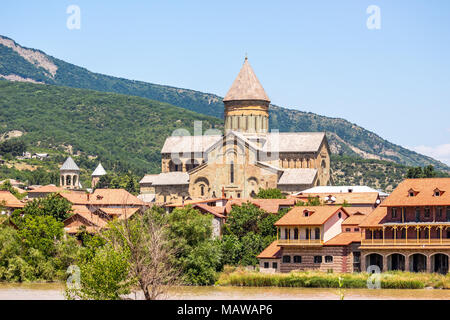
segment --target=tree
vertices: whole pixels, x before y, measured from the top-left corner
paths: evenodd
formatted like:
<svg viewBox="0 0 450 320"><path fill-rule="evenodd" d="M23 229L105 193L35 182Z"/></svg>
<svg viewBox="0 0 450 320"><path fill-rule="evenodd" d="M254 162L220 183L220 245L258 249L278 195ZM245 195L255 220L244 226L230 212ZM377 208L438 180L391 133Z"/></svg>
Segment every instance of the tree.
<svg viewBox="0 0 450 320"><path fill-rule="evenodd" d="M123 174L118 174L120 175L112 174L108 174L101 177L95 188L103 188L122 189L126 190L132 194L137 195L139 192L139 184L136 176L130 173Z"/></svg>
<svg viewBox="0 0 450 320"><path fill-rule="evenodd" d="M188 284L207 285L213 284L217 278L217 271L220 271L222 267L220 244L218 241L212 239L212 216L203 214L189 206L175 209L167 218L167 223L172 246L176 252L173 261L181 270L183 281Z"/></svg>
<svg viewBox="0 0 450 320"><path fill-rule="evenodd" d="M43 216L45 215L54 217L58 221L63 221L71 216L72 210L72 204L66 199L58 194L51 194L44 198L39 198L27 203L22 211L26 215L38 216L39 215Z"/></svg>
<svg viewBox="0 0 450 320"><path fill-rule="evenodd" d="M434 171L434 169L433 165L429 165L423 168L419 166L420 167L413 167L408 169L406 177L410 179L423 178L429 178L436 177L438 173Z"/></svg>
<svg viewBox="0 0 450 320"><path fill-rule="evenodd" d="M78 262L79 269L79 283L73 283L67 286L65 292L66 298L71 299L94 300L120 300L122 295L129 294L132 282L129 278L130 265L129 267L127 252L115 250L111 245L105 245L97 250L93 258L86 260L82 260ZM75 282L78 279L74 278Z"/></svg>
<svg viewBox="0 0 450 320"><path fill-rule="evenodd" d="M233 234L240 238L244 236L249 232L254 231L252 232L258 233L258 221L267 215L267 212L248 202L241 205L242 206L234 205L227 220L227 224L224 230L225 234Z"/></svg>
<svg viewBox="0 0 450 320"><path fill-rule="evenodd" d="M258 193L255 197L255 198L266 199L284 199L287 197L281 193L283 192L276 188L270 188L268 189L260 189Z"/></svg>
<svg viewBox="0 0 450 320"><path fill-rule="evenodd" d="M13 156L18 156L23 154L26 150L26 146L25 142L21 139L17 138L12 138L0 143L0 154L4 155L9 154Z"/></svg>
<svg viewBox="0 0 450 320"><path fill-rule="evenodd" d="M168 289L177 282L179 271L173 264L173 257L176 253L174 247L170 245L168 234L166 227L157 220L151 210L141 214L135 214L131 219L113 222L111 225L111 230L106 233L107 240L120 252L127 252L127 259L130 269L130 276L135 279L140 288L143 292L146 300L154 300L166 293Z"/></svg>
<svg viewBox="0 0 450 320"><path fill-rule="evenodd" d="M319 206L323 205L319 197L314 197L309 195L308 198L307 202L302 201L298 201L296 204L296 206Z"/></svg>

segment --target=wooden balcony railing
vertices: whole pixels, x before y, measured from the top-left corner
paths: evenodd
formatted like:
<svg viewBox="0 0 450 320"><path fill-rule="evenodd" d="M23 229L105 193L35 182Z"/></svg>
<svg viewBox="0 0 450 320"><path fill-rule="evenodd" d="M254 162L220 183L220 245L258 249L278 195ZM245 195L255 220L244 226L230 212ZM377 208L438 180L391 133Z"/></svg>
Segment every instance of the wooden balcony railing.
<svg viewBox="0 0 450 320"><path fill-rule="evenodd" d="M412 246L416 245L423 246L450 246L450 239L361 239L361 245L378 246Z"/></svg>
<svg viewBox="0 0 450 320"><path fill-rule="evenodd" d="M297 245L306 246L310 245L314 246L323 245L323 240L317 239L279 239L278 241L278 245Z"/></svg>

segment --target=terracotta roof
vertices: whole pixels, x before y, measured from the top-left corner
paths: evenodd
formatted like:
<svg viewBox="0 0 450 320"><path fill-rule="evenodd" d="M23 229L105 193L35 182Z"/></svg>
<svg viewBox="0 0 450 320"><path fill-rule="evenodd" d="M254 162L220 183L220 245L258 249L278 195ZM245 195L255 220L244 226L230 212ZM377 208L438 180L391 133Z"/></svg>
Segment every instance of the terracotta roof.
<svg viewBox="0 0 450 320"><path fill-rule="evenodd" d="M310 196L311 197L319 197L323 203L343 204L345 200L349 204L368 204L375 205L377 200L379 196L378 192L362 192L356 193L352 192L348 193L307 193L303 192L299 194L298 193L297 197L302 199L306 199ZM327 201L331 197L332 201Z"/></svg>
<svg viewBox="0 0 450 320"><path fill-rule="evenodd" d="M373 207L363 206L356 206L352 205L348 207L345 207L346 210L349 215L353 215L357 213L362 213L360 214L366 215L372 212L374 209Z"/></svg>
<svg viewBox="0 0 450 320"><path fill-rule="evenodd" d="M7 191L0 191L0 207L4 201L4 203L5 207L14 208L22 208L26 205L25 204L18 200L11 192Z"/></svg>
<svg viewBox="0 0 450 320"><path fill-rule="evenodd" d="M379 206L375 209L369 214L366 217L359 225L361 227L377 227L381 226L380 223L386 216L387 214L387 207Z"/></svg>
<svg viewBox="0 0 450 320"><path fill-rule="evenodd" d="M450 178L427 178L423 179L407 179L401 182L390 195L382 204L382 206L410 206L441 205L450 205ZM414 196L410 198L408 190L412 189L418 193ZM442 192L440 196L435 196L434 192L437 188Z"/></svg>
<svg viewBox="0 0 450 320"><path fill-rule="evenodd" d="M125 205L129 206L133 205L140 206L144 206L145 204L144 202L124 189L96 189L93 194L90 195L90 199L89 204L94 205Z"/></svg>
<svg viewBox="0 0 450 320"><path fill-rule="evenodd" d="M224 102L228 101L243 100L260 100L270 102L270 100L264 90L264 89L255 74L248 61L247 56L244 61L243 65L238 75L234 81L231 87L225 96L223 100Z"/></svg>
<svg viewBox="0 0 450 320"><path fill-rule="evenodd" d="M59 192L59 194L73 204L78 205L82 205L89 204L88 194L84 192L73 191L67 190L63 190ZM91 195L89 195L89 196L93 196Z"/></svg>
<svg viewBox="0 0 450 320"><path fill-rule="evenodd" d="M73 206L73 208L74 214L63 222L65 226L70 225L70 221L71 223L76 215L77 215L81 217L87 221L91 224L100 228L106 227L108 223L107 221L101 218L97 215L91 212L86 208L81 208L84 206ZM85 226L89 226L91 225L87 225Z"/></svg>
<svg viewBox="0 0 450 320"><path fill-rule="evenodd" d="M116 208L100 207L99 210L109 215L116 216L124 216L129 217L136 213L136 212L140 209L136 207L134 208Z"/></svg>
<svg viewBox="0 0 450 320"><path fill-rule="evenodd" d="M202 203L197 204L193 205L193 208L198 208L203 211L210 213L219 218L225 218L224 213L225 207L218 207L210 206L206 204Z"/></svg>
<svg viewBox="0 0 450 320"><path fill-rule="evenodd" d="M75 171L79 171L80 170L79 168L71 157L69 156L63 164L60 169L61 170Z"/></svg>
<svg viewBox="0 0 450 320"><path fill-rule="evenodd" d="M324 243L324 247L325 246L348 245L355 242L361 242L361 233L359 232L344 232L342 233L341 233Z"/></svg>
<svg viewBox="0 0 450 320"><path fill-rule="evenodd" d="M343 226L348 225L359 225L362 221L366 219L366 215L359 213L357 213L352 215L343 221L342 224ZM348 209L347 207L346 210Z"/></svg>
<svg viewBox="0 0 450 320"><path fill-rule="evenodd" d="M341 210L344 214L348 215L344 208L336 206L313 206L309 207L303 206L298 206L293 208L273 225L279 226L300 225L322 225L338 211ZM305 210L309 212L309 216L304 216Z"/></svg>
<svg viewBox="0 0 450 320"><path fill-rule="evenodd" d="M278 241L275 240L257 256L257 258L270 259L276 259L281 257L282 248L279 246L278 245Z"/></svg>
<svg viewBox="0 0 450 320"><path fill-rule="evenodd" d="M41 186L27 192L30 193L55 193L63 191L64 189L60 187L58 187L54 185L48 185L44 186Z"/></svg>

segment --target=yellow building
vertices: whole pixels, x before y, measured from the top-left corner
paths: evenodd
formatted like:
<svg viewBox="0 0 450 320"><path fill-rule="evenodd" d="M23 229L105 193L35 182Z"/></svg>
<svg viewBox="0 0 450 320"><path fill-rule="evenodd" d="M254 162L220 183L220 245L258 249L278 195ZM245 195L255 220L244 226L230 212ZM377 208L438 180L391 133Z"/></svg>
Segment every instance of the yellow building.
<svg viewBox="0 0 450 320"><path fill-rule="evenodd" d="M223 191L226 197L241 198L253 197L261 188L277 188L289 194L319 185L328 185L330 178L330 152L325 133L319 132L281 133L273 130L269 132L269 99L246 58L238 75L224 99L225 134L189 136L171 136L167 138L162 149L161 174L145 175L140 182L141 197L147 201L155 201L161 203L178 202L188 199L201 199L220 197Z"/></svg>

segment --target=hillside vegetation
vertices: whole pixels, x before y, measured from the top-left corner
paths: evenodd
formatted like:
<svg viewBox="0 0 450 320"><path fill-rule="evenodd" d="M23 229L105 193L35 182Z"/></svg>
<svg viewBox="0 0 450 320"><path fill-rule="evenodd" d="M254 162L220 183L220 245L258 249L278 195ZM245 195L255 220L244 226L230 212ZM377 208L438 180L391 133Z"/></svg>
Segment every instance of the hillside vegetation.
<svg viewBox="0 0 450 320"><path fill-rule="evenodd" d="M206 115L216 117L221 119L223 115L223 107L222 98L217 95L190 90L130 80L94 73L88 70L47 55L43 52L35 49L24 48L9 38L0 36L0 76L26 81L35 81L50 84L108 92L112 92L143 97L167 103ZM292 131L326 131L333 154L362 157L368 159L391 160L399 164L411 166L424 166L432 164L437 170L450 171L449 167L441 162L396 145L361 127L339 118L331 118L301 111L288 109L273 105L270 110L270 128L278 128L281 132Z"/></svg>

